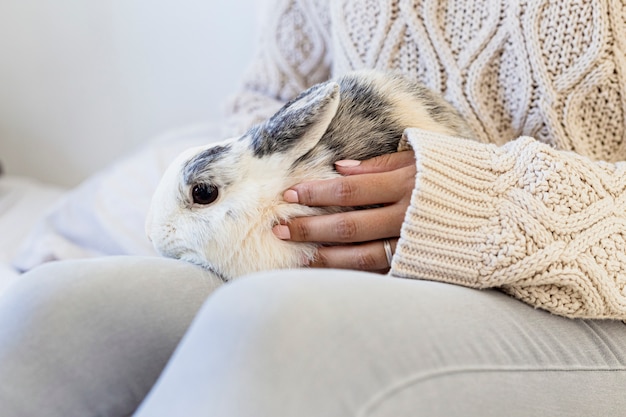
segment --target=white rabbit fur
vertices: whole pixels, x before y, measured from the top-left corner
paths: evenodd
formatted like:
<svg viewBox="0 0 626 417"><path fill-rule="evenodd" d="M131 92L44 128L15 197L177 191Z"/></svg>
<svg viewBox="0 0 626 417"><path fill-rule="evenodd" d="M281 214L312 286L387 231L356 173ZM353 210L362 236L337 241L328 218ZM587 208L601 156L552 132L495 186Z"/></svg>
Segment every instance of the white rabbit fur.
<svg viewBox="0 0 626 417"><path fill-rule="evenodd" d="M397 75L372 71L359 71L312 87L287 104L267 121L252 128L243 136L185 151L169 166L155 192L146 224L147 234L160 254L198 264L220 276L225 281L256 271L297 267L314 258L318 244L282 241L271 232L274 225L292 218L339 211L346 208L316 208L283 202L282 195L286 189L305 180L328 179L339 175L334 168L334 162L341 159L362 160L396 151L404 129L414 127L470 138L471 131L465 122L447 102L423 87Z"/></svg>

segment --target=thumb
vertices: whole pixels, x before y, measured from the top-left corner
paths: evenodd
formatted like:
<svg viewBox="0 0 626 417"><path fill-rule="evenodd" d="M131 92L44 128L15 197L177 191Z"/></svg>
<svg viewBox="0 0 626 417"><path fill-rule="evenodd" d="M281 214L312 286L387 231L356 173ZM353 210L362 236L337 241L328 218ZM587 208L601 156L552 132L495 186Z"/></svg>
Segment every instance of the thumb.
<svg viewBox="0 0 626 417"><path fill-rule="evenodd" d="M345 175L355 175L369 173L378 173L391 171L415 164L415 157L414 153L411 149L410 151L405 151L382 155L364 161L348 160L342 160L335 162L335 167L340 174Z"/></svg>

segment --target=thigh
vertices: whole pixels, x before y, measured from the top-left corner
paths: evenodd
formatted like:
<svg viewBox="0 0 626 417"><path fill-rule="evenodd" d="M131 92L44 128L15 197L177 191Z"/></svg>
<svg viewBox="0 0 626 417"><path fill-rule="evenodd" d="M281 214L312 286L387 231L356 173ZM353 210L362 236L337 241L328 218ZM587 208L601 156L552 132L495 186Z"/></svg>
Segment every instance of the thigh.
<svg viewBox="0 0 626 417"><path fill-rule="evenodd" d="M417 415L440 416L566 416L615 415L626 407L622 392L626 384L626 327L622 322L571 320L534 309L497 291L481 291L439 283L398 279L348 271L298 270L258 274L222 287L206 303L153 390L139 411L138 416L204 415L250 416L412 416Z"/></svg>
<svg viewBox="0 0 626 417"><path fill-rule="evenodd" d="M91 260L54 262L35 269L21 277L0 299L0 400L2 415L19 416L43 415L52 416L126 416L132 413L153 384L205 298L221 282L213 276L191 265L167 259L155 258L111 257Z"/></svg>

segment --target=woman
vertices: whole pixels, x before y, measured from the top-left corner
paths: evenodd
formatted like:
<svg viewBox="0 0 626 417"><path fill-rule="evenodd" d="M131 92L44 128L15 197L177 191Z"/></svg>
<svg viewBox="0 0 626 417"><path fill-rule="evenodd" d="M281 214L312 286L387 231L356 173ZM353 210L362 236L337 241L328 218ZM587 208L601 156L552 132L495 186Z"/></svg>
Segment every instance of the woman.
<svg viewBox="0 0 626 417"><path fill-rule="evenodd" d="M626 382L626 329L620 320L626 319L624 235L624 187L626 78L624 10L612 1L566 2L504 0L499 3L388 0L378 2L278 0L272 6L261 47L243 89L231 105L233 131L239 131L264 118L306 87L355 68L398 70L443 94L466 118L477 135L469 141L410 129L406 134L411 151L369 161L338 161L337 167L346 177L326 182L301 184L285 192L286 201L309 205L385 203L385 208L296 220L274 230L278 239L340 242L319 252L317 268L256 274L222 287L209 297L150 395L143 400L203 301L219 284L210 274L174 261L125 258L61 263L32 270L0 305L0 344L1 404L12 415L129 415L142 401L137 416L497 415L620 415L626 407L622 392ZM390 275L371 274L390 268Z"/></svg>

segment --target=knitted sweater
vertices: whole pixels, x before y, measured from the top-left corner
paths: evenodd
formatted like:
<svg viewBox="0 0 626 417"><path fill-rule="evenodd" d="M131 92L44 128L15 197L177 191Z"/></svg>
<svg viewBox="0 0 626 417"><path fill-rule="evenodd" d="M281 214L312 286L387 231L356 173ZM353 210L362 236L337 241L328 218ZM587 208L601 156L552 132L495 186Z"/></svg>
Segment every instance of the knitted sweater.
<svg viewBox="0 0 626 417"><path fill-rule="evenodd" d="M534 306L570 317L626 319L626 162L626 108L626 8L623 3L605 0L579 2L539 0L507 0L484 2L418 0L276 0L271 4L258 52L242 88L229 105L231 131L239 131L273 113L283 103L311 85L358 68L397 70L443 94L464 116L477 135L471 141L408 128L405 136L416 154L418 175L390 272L395 276L449 282L477 288L499 288Z"/></svg>

